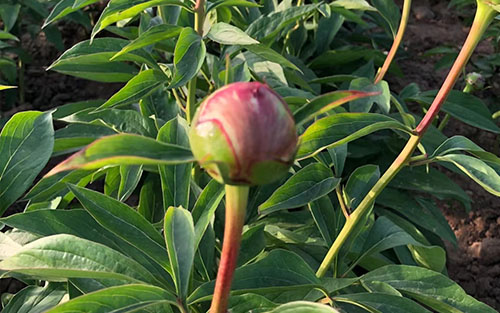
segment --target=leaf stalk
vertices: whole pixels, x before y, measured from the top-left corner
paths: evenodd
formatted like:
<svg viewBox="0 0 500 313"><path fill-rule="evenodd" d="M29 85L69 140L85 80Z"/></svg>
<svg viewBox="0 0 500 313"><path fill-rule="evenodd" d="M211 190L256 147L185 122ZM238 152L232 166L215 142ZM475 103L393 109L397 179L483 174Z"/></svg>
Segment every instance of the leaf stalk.
<svg viewBox="0 0 500 313"><path fill-rule="evenodd" d="M186 106L186 117L188 124L190 124L195 112L196 106L196 98L197 78L196 74L188 83L188 90ZM205 11L205 0L197 0L194 9L194 28L200 37L203 37L203 27L205 19L206 12Z"/></svg>
<svg viewBox="0 0 500 313"><path fill-rule="evenodd" d="M461 50L461 51L431 106L420 123L415 130L415 134L411 136L406 145L396 159L368 193L352 214L347 218L346 223L325 257L318 270L315 276L323 277L344 244L354 230L357 225L370 210L376 198L387 185L408 162L426 131L440 110L442 105L458 79L470 58L485 31L497 13L493 8L481 0L478 0L478 5L474 21L468 36Z"/></svg>
<svg viewBox="0 0 500 313"><path fill-rule="evenodd" d="M394 39L393 44L385 60L383 65L380 69L376 76L374 83L376 84L382 80L387 72L395 56L404 36L406 30L410 15L412 0L405 0L403 6L402 16L398 30Z"/></svg>

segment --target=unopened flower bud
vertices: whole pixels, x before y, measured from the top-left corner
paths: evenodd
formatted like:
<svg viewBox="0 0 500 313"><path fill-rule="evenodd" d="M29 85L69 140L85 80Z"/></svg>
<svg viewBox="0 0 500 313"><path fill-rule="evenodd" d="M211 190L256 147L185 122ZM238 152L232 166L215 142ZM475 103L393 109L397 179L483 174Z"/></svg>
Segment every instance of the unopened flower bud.
<svg viewBox="0 0 500 313"><path fill-rule="evenodd" d="M474 90L479 90L483 89L485 85L485 81L484 77L481 74L473 72L471 73L469 73L466 77L466 84L471 88Z"/></svg>
<svg viewBox="0 0 500 313"><path fill-rule="evenodd" d="M246 83L240 82L228 85L216 91L201 104L194 118L189 134L190 143L193 154L200 164L213 178L222 183L228 184L257 185L270 183L280 178L287 173L294 160L298 141L294 120L286 104L281 97L264 84L257 82Z"/></svg>

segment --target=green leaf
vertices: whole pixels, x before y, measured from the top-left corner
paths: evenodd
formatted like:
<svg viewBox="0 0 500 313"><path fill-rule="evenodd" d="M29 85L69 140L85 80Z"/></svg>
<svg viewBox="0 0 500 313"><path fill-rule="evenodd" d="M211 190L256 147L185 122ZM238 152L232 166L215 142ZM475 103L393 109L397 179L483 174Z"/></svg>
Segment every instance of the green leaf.
<svg viewBox="0 0 500 313"><path fill-rule="evenodd" d="M484 151L484 149L479 146L466 137L460 136L454 136L447 139L439 146L436 149L429 157L429 159L433 159L437 156L442 156L451 153L459 151L467 151L473 153L477 151Z"/></svg>
<svg viewBox="0 0 500 313"><path fill-rule="evenodd" d="M380 81L379 83L375 84L369 79L365 78L359 78L351 81L349 89L352 90L358 90L367 93L372 93L371 97L364 97L361 99L351 101L349 108L351 112L369 112L375 102L383 113L388 114L390 109L390 92L388 83L384 81Z"/></svg>
<svg viewBox="0 0 500 313"><path fill-rule="evenodd" d="M25 195L24 199L30 200L30 203L34 203L52 200L58 197L64 198L61 204L62 207L71 201L73 197L68 196L69 191L67 187L67 183L82 185L86 185L92 179L93 173L92 171L80 170L76 170L76 171L60 173L52 176L43 178Z"/></svg>
<svg viewBox="0 0 500 313"><path fill-rule="evenodd" d="M229 308L230 312L235 313L250 313L248 312L257 313L264 313L268 312L277 306L277 305L263 296L255 294L247 293L242 295L230 297L229 302Z"/></svg>
<svg viewBox="0 0 500 313"><path fill-rule="evenodd" d="M91 312L95 313L118 312L148 312L154 307L161 305L173 305L178 306L175 296L163 289L158 287L138 284L131 284L129 285L117 286L104 289L72 299L46 312L47 313L64 313L71 312L78 313Z"/></svg>
<svg viewBox="0 0 500 313"><path fill-rule="evenodd" d="M232 6L251 7L249 8L255 7L259 7L259 4L256 3L251 1L243 0L217 0L213 2L208 2L207 7L207 13L217 8L221 8L225 7Z"/></svg>
<svg viewBox="0 0 500 313"><path fill-rule="evenodd" d="M437 272L419 267L402 265L389 265L370 272L361 277L361 281L363 285L378 281L386 283L406 295L439 312L493 313L496 311L485 304L478 301L466 294L464 290L457 284L445 276Z"/></svg>
<svg viewBox="0 0 500 313"><path fill-rule="evenodd" d="M95 110L94 108L90 108L60 119L60 120L68 123L83 124L106 127L115 132L119 132L130 133L148 136L152 135L150 130L151 128L152 120L146 118L136 111L129 109L111 109ZM93 130L98 133L98 128Z"/></svg>
<svg viewBox="0 0 500 313"><path fill-rule="evenodd" d="M385 188L383 192L377 197L376 202L377 205L382 205L391 209L402 215L411 222L430 231L443 238L457 245L457 240L453 231L439 209L432 203L428 201L424 202L415 199L408 194L392 188Z"/></svg>
<svg viewBox="0 0 500 313"><path fill-rule="evenodd" d="M329 306L322 304L312 302L300 301L291 302L286 304L281 305L273 310L268 313L339 313L341 312Z"/></svg>
<svg viewBox="0 0 500 313"><path fill-rule="evenodd" d="M179 26L175 25L164 24L160 24L149 28L146 32L142 33L139 37L131 42L125 46L110 59L113 60L118 57L122 55L130 52L159 42L170 38L178 36L181 32L183 28Z"/></svg>
<svg viewBox="0 0 500 313"><path fill-rule="evenodd" d="M270 198L260 205L259 209L262 214L268 214L280 210L300 207L320 198L331 192L339 183L341 179L333 177L332 171L327 167L319 163L313 163L303 168L290 178L272 194Z"/></svg>
<svg viewBox="0 0 500 313"><path fill-rule="evenodd" d="M3 128L0 134L0 215L29 188L35 178L47 163L51 155L54 143L54 133L52 122L51 114L32 111L26 111L14 115L6 124Z"/></svg>
<svg viewBox="0 0 500 313"><path fill-rule="evenodd" d="M182 31L179 36L174 52L174 74L169 86L168 87L169 89L176 88L183 86L191 79L197 75L205 59L206 51L205 45L201 37L190 27L186 27Z"/></svg>
<svg viewBox="0 0 500 313"><path fill-rule="evenodd" d="M448 155L440 156L436 157L437 160L451 163L455 165L467 175L489 192L497 196L500 196L500 175L491 167L485 162L477 158L471 156L458 154L446 154Z"/></svg>
<svg viewBox="0 0 500 313"><path fill-rule="evenodd" d="M415 302L409 299L399 296L376 292L374 293L360 293L340 295L333 298L334 301L350 303L366 309L367 308L376 312L385 313L429 313L431 312Z"/></svg>
<svg viewBox="0 0 500 313"><path fill-rule="evenodd" d="M237 267L245 265L253 260L265 249L266 245L266 241L264 231L264 225L259 225L248 229L244 232L241 239L241 244L240 249L238 256Z"/></svg>
<svg viewBox="0 0 500 313"><path fill-rule="evenodd" d="M398 27L401 16L398 6L391 0L372 0L372 5L378 10L380 14L389 26L392 33L393 37L395 37L397 32Z"/></svg>
<svg viewBox="0 0 500 313"><path fill-rule="evenodd" d="M70 124L64 128L58 129L55 133L55 140L53 152L53 156L70 153L80 150L83 147L91 143L95 140L103 137L117 134L117 131L105 126L86 124L81 124Z"/></svg>
<svg viewBox="0 0 500 313"><path fill-rule="evenodd" d="M161 187L161 183L159 178L157 174L152 173L148 173L141 187L139 199L139 203L137 211L149 221L152 222L157 222L163 219L164 215L163 199Z"/></svg>
<svg viewBox="0 0 500 313"><path fill-rule="evenodd" d="M6 31L0 30L0 40L12 40L19 41L19 39L17 37Z"/></svg>
<svg viewBox="0 0 500 313"><path fill-rule="evenodd" d="M233 295L251 292L266 295L268 291L288 290L307 287L310 289L321 283L312 270L303 259L293 252L279 249L272 250L265 258L255 263L236 269L231 289ZM202 285L191 294L188 299L188 303L191 304L209 300L212 296L215 282L211 281Z"/></svg>
<svg viewBox="0 0 500 313"><path fill-rule="evenodd" d="M337 234L336 221L337 223L337 215L335 214L335 210L328 196L324 196L316 200L309 203L309 208L313 217L314 221L317 226L319 231L325 242L327 246L331 246L333 244L333 240Z"/></svg>
<svg viewBox="0 0 500 313"><path fill-rule="evenodd" d="M259 42L248 35L237 27L231 25L226 23L221 22L213 25L207 35L207 37L216 42L226 45L249 45L258 44Z"/></svg>
<svg viewBox="0 0 500 313"><path fill-rule="evenodd" d="M175 283L180 298L184 300L187 296L190 278L191 270L193 264L195 252L195 236L193 220L190 212L180 207L170 207L166 213L164 223L164 234Z"/></svg>
<svg viewBox="0 0 500 313"><path fill-rule="evenodd" d="M187 164L169 165L162 165L158 166L161 180L164 207L165 211L169 206L176 206L188 207L189 203L189 195L192 164L188 162ZM158 133L157 140L160 142L168 144L174 144L189 149L188 128L189 127L186 121L178 115L177 117L171 120L161 127Z"/></svg>
<svg viewBox="0 0 500 313"><path fill-rule="evenodd" d="M296 124L299 126L311 120L317 116L321 114L325 113L343 104L353 100L365 97L373 96L375 93L368 92L368 93L356 91L336 91L324 94L315 98L308 102L293 113Z"/></svg>
<svg viewBox="0 0 500 313"><path fill-rule="evenodd" d="M141 178L143 171L142 166L131 166L123 165L119 167L120 177L121 177L118 192L117 199L122 202L129 198L129 197L136 188Z"/></svg>
<svg viewBox="0 0 500 313"><path fill-rule="evenodd" d="M136 102L153 92L157 88L166 82L167 78L163 73L157 70L152 69L141 72L129 80L127 84L102 105L101 105L99 109L129 104Z"/></svg>
<svg viewBox="0 0 500 313"><path fill-rule="evenodd" d="M45 287L29 286L16 293L16 295L9 301L8 305L3 308L2 313L28 313L45 312L59 303L66 293L65 285L58 283L50 283Z"/></svg>
<svg viewBox="0 0 500 313"><path fill-rule="evenodd" d="M189 6L182 1L176 0L111 0L100 16L92 31L91 38L95 37L97 33L104 29L108 26L116 22L134 17L144 10L155 6L172 5L180 6L188 10L191 10Z"/></svg>
<svg viewBox="0 0 500 313"><path fill-rule="evenodd" d="M104 278L117 279L135 282L156 283L156 278L141 265L135 261L112 249L103 245L70 235L62 234L42 238L26 245L16 254L0 262L0 270L28 275L35 278L49 280L59 280L72 277L91 278Z"/></svg>
<svg viewBox="0 0 500 313"><path fill-rule="evenodd" d="M106 101L101 99L97 99L95 100L91 100L74 102L59 106L54 110L53 114L53 119L58 120L62 120L71 117L80 112L85 111L91 108L96 108L103 104Z"/></svg>
<svg viewBox="0 0 500 313"><path fill-rule="evenodd" d="M466 208L469 209L471 201L470 197L455 183L444 174L431 167L427 169L421 167L419 168L403 168L393 180L389 184L390 187L395 187L399 189L430 193L441 199L450 198L456 199L463 203Z"/></svg>
<svg viewBox="0 0 500 313"><path fill-rule="evenodd" d="M224 185L219 184L217 181L212 179L207 185L202 192L198 198L196 202L192 211L192 214L195 225L195 248L197 249L208 226L211 220L225 193Z"/></svg>
<svg viewBox="0 0 500 313"><path fill-rule="evenodd" d="M149 256L168 271L170 270L169 262L163 239L160 233L156 230L154 226L135 210L124 204L110 197L94 191L72 185L69 185L69 189L74 193L76 197L83 206L101 226L113 233L118 237L126 241L145 254Z"/></svg>
<svg viewBox="0 0 500 313"><path fill-rule="evenodd" d="M283 56L277 52L270 48L262 44L253 44L245 46L246 49L251 52L263 59L275 63L280 64L281 66L289 68L294 70L301 71L298 67Z"/></svg>
<svg viewBox="0 0 500 313"><path fill-rule="evenodd" d="M96 222L92 216L84 210L76 209L70 210L41 210L12 215L2 219L0 221L14 228L29 232L38 236L48 236L60 234L70 234L85 239L103 244L132 258L144 266L159 279L167 284L171 283L170 276L158 263L147 256L140 250L136 248L126 240L119 238Z"/></svg>
<svg viewBox="0 0 500 313"><path fill-rule="evenodd" d="M42 27L43 28L56 21L66 16L71 13L75 12L86 6L94 3L100 0L60 0L54 7L45 21Z"/></svg>
<svg viewBox="0 0 500 313"><path fill-rule="evenodd" d="M375 223L367 235L367 238L362 249L362 254L350 266L346 273L351 270L360 262L365 258L369 256L385 250L399 246L410 245L408 244L420 245L416 240L402 229L396 225L387 218L382 216L375 221Z"/></svg>
<svg viewBox="0 0 500 313"><path fill-rule="evenodd" d="M377 11L377 9L373 7L365 0L337 0L333 2L329 5L337 7L342 7L349 10L354 10L373 11Z"/></svg>
<svg viewBox="0 0 500 313"><path fill-rule="evenodd" d="M410 134L411 130L396 120L380 114L368 113L341 113L323 118L315 122L309 126L301 137L301 144L297 153L297 159L303 159L314 156L324 149L329 148L336 147L372 133L379 130L386 129L391 129L404 131Z"/></svg>
<svg viewBox="0 0 500 313"><path fill-rule="evenodd" d="M18 250L23 247L22 246L11 238L5 233L4 232L0 232L0 260L2 260L18 252Z"/></svg>
<svg viewBox="0 0 500 313"><path fill-rule="evenodd" d="M500 133L500 128L495 123L492 118L489 110L483 101L473 95L459 91L452 90L443 105L442 110L445 112L467 124L482 129L498 134ZM437 92L435 91L428 91L420 94L416 97L409 98L411 100L428 105L432 103Z"/></svg>
<svg viewBox="0 0 500 313"><path fill-rule="evenodd" d="M0 18L3 22L5 31L10 31L14 26L19 16L19 13L21 8L21 4L13 4L15 5L6 4L6 2L2 2L4 3L0 5Z"/></svg>
<svg viewBox="0 0 500 313"><path fill-rule="evenodd" d="M374 165L367 165L360 167L353 171L348 180L344 189L344 193L346 201L347 206L354 209L358 207L358 206L371 189L380 178L380 171L378 166Z"/></svg>
<svg viewBox="0 0 500 313"><path fill-rule="evenodd" d="M87 40L79 43L63 53L48 69L52 69L61 73L92 80L103 82L124 82L129 80L138 73L137 68L122 61L129 61L136 62L140 64L147 64L151 67L158 68L156 61L146 52L142 50L138 50L126 53L115 59L113 63L108 60L129 43L128 40L117 38L98 38L93 41Z"/></svg>
<svg viewBox="0 0 500 313"><path fill-rule="evenodd" d="M421 266L437 272L442 272L446 265L446 251L442 247L438 246L430 246L412 245L408 246L412 256L417 263L417 264Z"/></svg>
<svg viewBox="0 0 500 313"><path fill-rule="evenodd" d="M302 17L317 9L317 5L313 4L306 4L308 5L294 6L281 11L277 11L260 17L250 24L246 31L249 36L262 42L270 39L280 33L280 31L293 23Z"/></svg>
<svg viewBox="0 0 500 313"><path fill-rule="evenodd" d="M94 142L81 151L75 154L65 161L61 163L49 172L48 176L64 171L80 168L85 169L97 169L104 166L115 165L147 165L170 164L177 164L190 162L194 161L192 154L188 149L175 145L161 143L150 138L129 134L120 134L102 138Z"/></svg>

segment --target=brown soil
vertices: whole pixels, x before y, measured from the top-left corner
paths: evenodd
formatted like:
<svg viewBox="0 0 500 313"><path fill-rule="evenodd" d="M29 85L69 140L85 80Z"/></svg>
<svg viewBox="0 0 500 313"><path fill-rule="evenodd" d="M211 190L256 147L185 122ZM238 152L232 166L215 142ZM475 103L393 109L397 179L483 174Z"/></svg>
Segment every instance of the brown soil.
<svg viewBox="0 0 500 313"><path fill-rule="evenodd" d="M472 211L468 213L457 203L440 203L440 207L455 233L459 244L459 249L447 244L449 276L456 281L471 295L500 311L500 199L487 192L470 179L458 174L447 172L447 174L465 190L473 200ZM424 57L422 53L437 46L445 45L460 48L464 41L469 30L465 25L464 16L470 16L471 12L462 11L463 15L454 9L447 9L448 1L421 0L414 2L413 12L403 46L409 57L398 61L405 77L388 77L392 89L397 90L413 82L417 83L423 91L440 88L448 69L435 71L434 67L437 57ZM453 119L444 131L447 136L462 135L471 139L486 150L498 153L499 136L471 127ZM489 80L492 88L479 96L483 99L498 99L500 95L498 87L499 75ZM487 54L493 52L493 42L484 40L479 46L475 55ZM463 87L463 83L457 87Z"/></svg>

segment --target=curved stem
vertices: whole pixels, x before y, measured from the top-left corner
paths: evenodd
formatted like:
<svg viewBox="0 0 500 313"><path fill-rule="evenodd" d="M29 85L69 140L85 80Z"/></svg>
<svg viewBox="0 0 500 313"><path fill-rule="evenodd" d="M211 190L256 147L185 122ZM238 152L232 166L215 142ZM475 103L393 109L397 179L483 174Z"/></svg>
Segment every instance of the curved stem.
<svg viewBox="0 0 500 313"><path fill-rule="evenodd" d="M494 10L486 4L478 0L478 6L477 13L468 37L456 61L441 88L433 103L411 137L402 151L380 179L372 188L355 210L348 218L343 228L325 257L316 274L319 277L324 276L333 261L338 254L341 248L357 225L369 211L376 198L387 185L396 175L408 161L418 145L425 132L434 118L440 110L441 106L459 77L462 70L465 66L484 33L496 14Z"/></svg>
<svg viewBox="0 0 500 313"><path fill-rule="evenodd" d="M188 82L188 90L186 108L186 115L188 124L190 124L195 112L196 100L197 77L196 75ZM203 35L203 26L205 19L205 0L197 0L194 9L194 18L195 22L194 24L194 28L198 35L202 37Z"/></svg>
<svg viewBox="0 0 500 313"><path fill-rule="evenodd" d="M227 309L232 279L236 266L246 209L248 198L249 186L241 186L225 185L226 197L225 227L221 257L217 276L214 293L209 313L226 313Z"/></svg>
<svg viewBox="0 0 500 313"><path fill-rule="evenodd" d="M426 114L416 129L417 134L423 134L432 122L440 110L442 105L458 79L485 31L497 13L488 5L479 0L478 1L478 7L475 18L467 38L455 62L446 79Z"/></svg>
<svg viewBox="0 0 500 313"><path fill-rule="evenodd" d="M382 80L387 72L395 56L404 36L407 26L410 14L411 4L412 0L405 0L404 2L402 15L400 24L392 46L388 54L382 67L379 71L376 77L374 82L376 84Z"/></svg>

